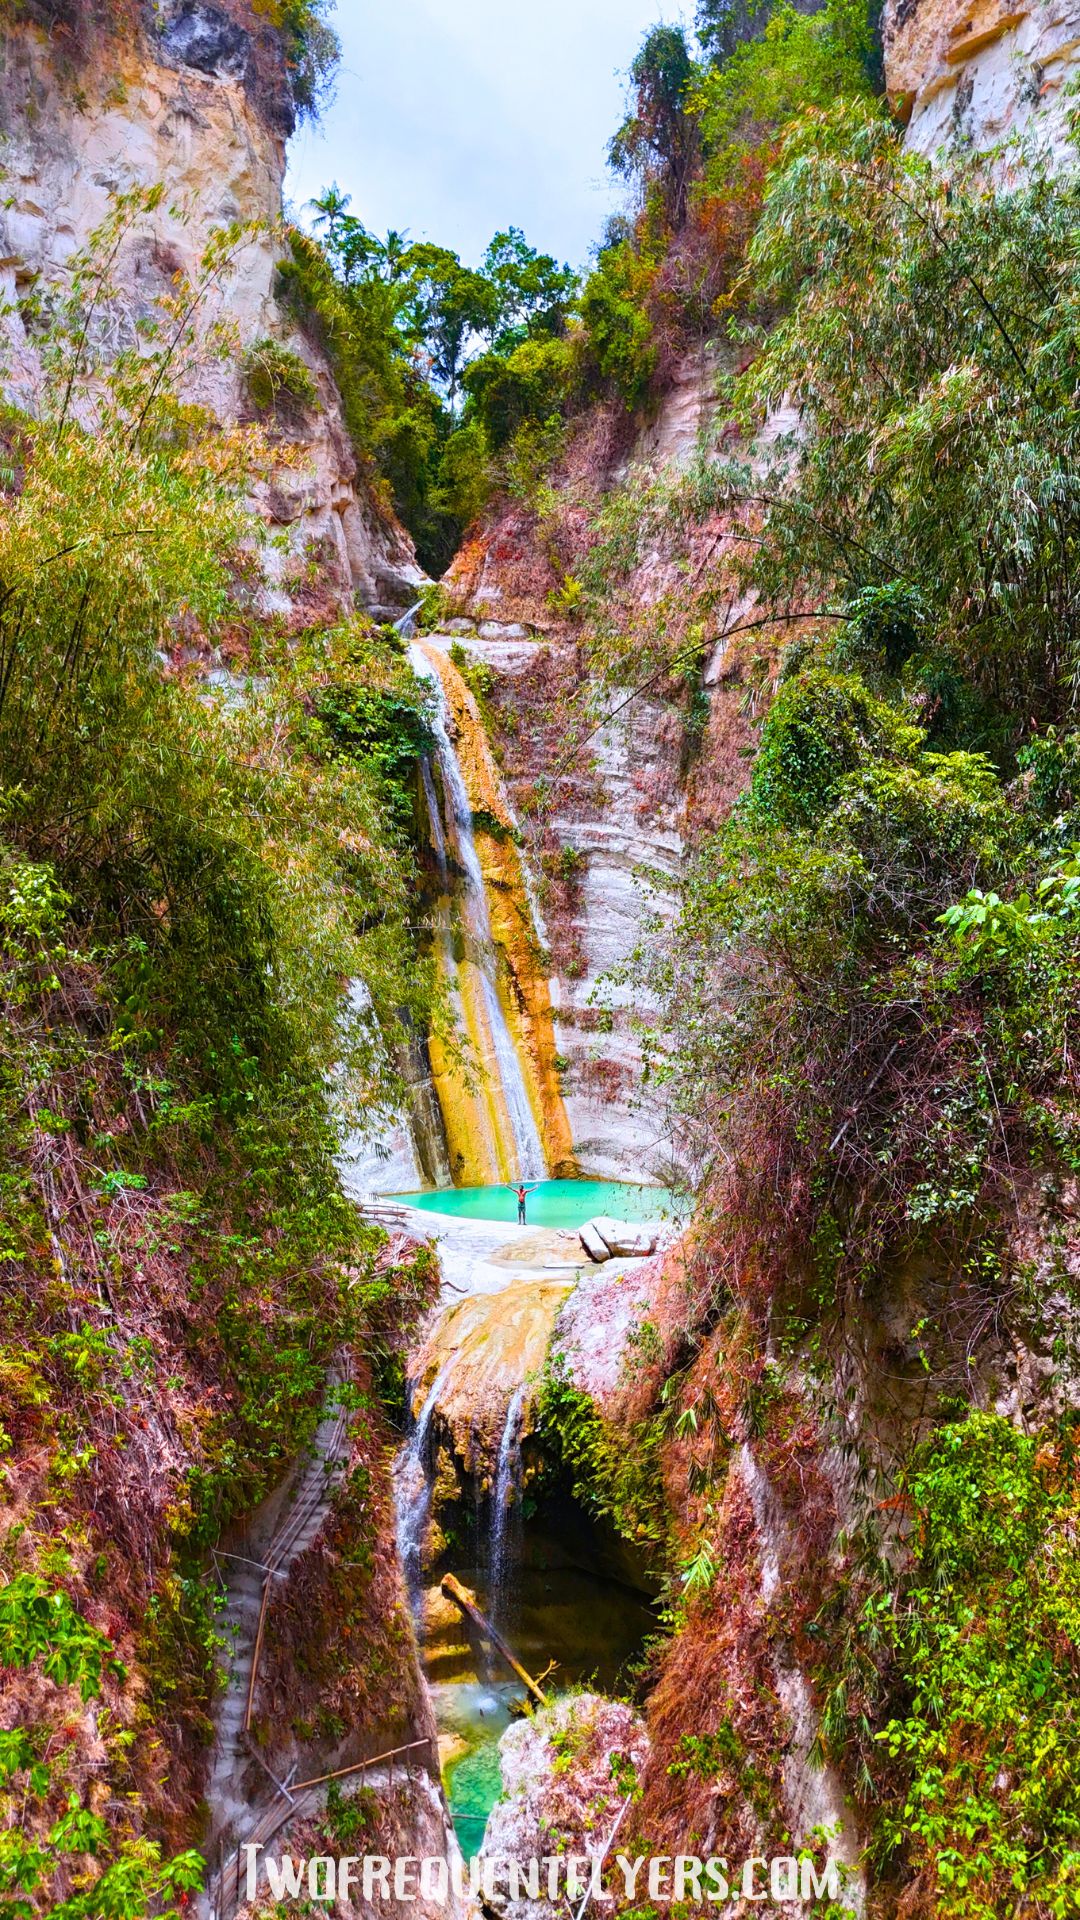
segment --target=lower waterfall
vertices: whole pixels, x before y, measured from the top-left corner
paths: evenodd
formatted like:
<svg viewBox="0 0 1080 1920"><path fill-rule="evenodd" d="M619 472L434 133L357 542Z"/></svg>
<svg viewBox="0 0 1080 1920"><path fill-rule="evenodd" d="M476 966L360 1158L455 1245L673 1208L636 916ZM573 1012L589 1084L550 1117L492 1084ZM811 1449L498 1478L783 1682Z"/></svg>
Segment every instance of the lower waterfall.
<svg viewBox="0 0 1080 1920"><path fill-rule="evenodd" d="M544 1440L535 1430L536 1384L570 1282L554 1278L545 1263L555 1252L544 1236L499 1241L520 1231L513 1226L463 1220L455 1224L453 1252L439 1245L447 1292L409 1358L410 1418L394 1473L397 1545L439 1739L443 1781L464 1855L476 1856L502 1788L499 1740L528 1706L524 1685L442 1588L443 1575L453 1573L552 1699L583 1685L616 1690L627 1661L636 1661L656 1626L652 1589L643 1563L636 1578L614 1537L555 1479L545 1479ZM472 1266L462 1255L471 1236ZM519 1256L500 1268L499 1254Z"/></svg>
<svg viewBox="0 0 1080 1920"><path fill-rule="evenodd" d="M492 1618L498 1623L505 1614L510 1570L508 1549L511 1542L514 1501L520 1490L522 1433L527 1384L524 1380L516 1389L510 1402L499 1450L491 1507L489 1562L490 1606Z"/></svg>
<svg viewBox="0 0 1080 1920"><path fill-rule="evenodd" d="M424 1538L430 1513L431 1493L427 1456L431 1424L440 1393L450 1372L451 1362L447 1363L437 1375L423 1403L408 1441L398 1460L395 1473L395 1497L398 1550L410 1599L415 1605L420 1591Z"/></svg>

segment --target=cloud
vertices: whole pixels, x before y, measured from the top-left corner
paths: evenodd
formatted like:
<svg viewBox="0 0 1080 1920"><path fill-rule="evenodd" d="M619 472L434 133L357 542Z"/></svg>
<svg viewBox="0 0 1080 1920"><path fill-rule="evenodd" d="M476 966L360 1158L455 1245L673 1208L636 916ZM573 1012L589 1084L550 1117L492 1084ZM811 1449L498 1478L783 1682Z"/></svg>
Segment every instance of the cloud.
<svg viewBox="0 0 1080 1920"><path fill-rule="evenodd" d="M582 266L620 192L607 175L604 149L624 110L625 74L643 35L660 14L677 20L678 10L654 0L547 0L545 5L523 5L516 0L387 0L378 9L340 0L335 20L344 48L336 99L319 128L301 130L292 144L286 190L296 207L334 180L352 196L352 210L377 232L393 227L449 245L475 264L494 231L517 224L533 244Z"/></svg>

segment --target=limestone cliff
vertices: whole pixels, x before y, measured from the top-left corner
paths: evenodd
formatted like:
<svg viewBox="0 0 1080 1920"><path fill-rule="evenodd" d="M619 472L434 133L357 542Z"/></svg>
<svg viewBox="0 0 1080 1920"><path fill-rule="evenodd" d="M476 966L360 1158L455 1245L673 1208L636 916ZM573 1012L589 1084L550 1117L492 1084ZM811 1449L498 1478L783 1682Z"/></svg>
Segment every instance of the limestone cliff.
<svg viewBox="0 0 1080 1920"><path fill-rule="evenodd" d="M234 222L258 225L220 299L236 340L236 354L208 361L193 397L226 423L251 413L243 369L244 349L271 338L302 356L317 390L317 401L271 423L283 455L281 471L258 488L256 503L268 530L263 562L265 608L298 620L353 604L394 611L408 602L421 575L408 536L359 475L333 382L322 356L274 297L287 137L293 118L285 58L276 33L246 0L231 0L228 10L193 0L173 0L139 20L88 27L68 4L15 20L0 10L0 296L7 307L9 386L21 404L33 406L37 356L23 316L30 291L63 286L71 261L109 212L114 193L163 185L162 203L137 223L114 265L116 296L108 321L120 343L180 275L193 274L211 232Z"/></svg>
<svg viewBox="0 0 1080 1920"><path fill-rule="evenodd" d="M957 144L982 151L1027 130L1057 156L1066 147L1071 100L1068 86L1080 59L1080 8L1071 0L1039 0L1030 6L1023 0L888 0L881 20L889 100L908 125L907 144L928 155Z"/></svg>

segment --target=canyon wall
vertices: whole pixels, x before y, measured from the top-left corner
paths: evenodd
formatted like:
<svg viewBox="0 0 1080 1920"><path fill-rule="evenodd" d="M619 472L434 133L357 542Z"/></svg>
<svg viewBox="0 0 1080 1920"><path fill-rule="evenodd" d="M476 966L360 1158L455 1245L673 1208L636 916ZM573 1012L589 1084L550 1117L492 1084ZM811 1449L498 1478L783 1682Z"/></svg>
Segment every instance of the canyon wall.
<svg viewBox="0 0 1080 1920"><path fill-rule="evenodd" d="M907 143L928 156L956 145L985 151L1020 133L1031 135L1057 159L1069 143L1069 121L1075 106L1068 87L1080 59L1080 7L1072 0L1038 0L1033 6L1014 0L887 0L881 22L889 102L907 125Z"/></svg>
<svg viewBox="0 0 1080 1920"><path fill-rule="evenodd" d="M271 339L302 357L317 388L317 402L265 423L282 455L281 468L256 488L256 504L268 531L262 557L263 609L300 622L358 604L377 611L399 611L421 577L409 537L359 474L332 378L321 354L275 297L286 143L293 119L284 57L274 30L243 0L224 8L174 0L140 22L81 28L73 7L0 25L0 292L6 312L8 392L31 409L40 375L29 301L32 292L64 286L72 260L107 217L117 193L163 186L161 203L135 222L111 270L115 290L106 325L121 346L182 276L195 277L210 233L236 222L256 228L205 311L206 322L225 317L235 337L235 352L206 358L189 395L225 424L253 415L243 373L243 351L257 340Z"/></svg>

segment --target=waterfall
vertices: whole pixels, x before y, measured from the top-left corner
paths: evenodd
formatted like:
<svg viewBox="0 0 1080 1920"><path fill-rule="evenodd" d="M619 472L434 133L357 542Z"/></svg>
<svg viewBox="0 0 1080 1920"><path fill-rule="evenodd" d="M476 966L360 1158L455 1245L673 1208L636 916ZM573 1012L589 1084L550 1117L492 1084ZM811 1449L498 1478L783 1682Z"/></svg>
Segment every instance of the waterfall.
<svg viewBox="0 0 1080 1920"><path fill-rule="evenodd" d="M437 1374L414 1423L411 1434L395 1466L394 1483L398 1551L411 1603L416 1606L420 1591L424 1537L430 1513L432 1490L428 1473L428 1446L431 1424L440 1393L450 1372L452 1361L447 1361Z"/></svg>
<svg viewBox="0 0 1080 1920"><path fill-rule="evenodd" d="M520 1482L522 1434L527 1383L522 1381L511 1398L500 1444L492 1503L490 1538L490 1606L493 1619L498 1623L504 1612L508 1586L511 1508Z"/></svg>
<svg viewBox="0 0 1080 1920"><path fill-rule="evenodd" d="M450 895L448 842L462 877L459 892L466 958L480 987L472 1033L487 1089L493 1097L487 1112L492 1166L504 1166L509 1177L532 1180L545 1178L546 1158L519 1057L498 992L498 966L485 884L476 843L473 814L459 760L450 736L446 695L438 670L416 642L408 649L415 673L435 690L436 708L432 724L445 804L445 828L429 764L421 769L431 823L433 849L447 901ZM452 932L447 916L439 931L439 943L450 978L461 998L464 985L460 968L454 958ZM499 1103L505 1109L511 1140L500 1140Z"/></svg>

